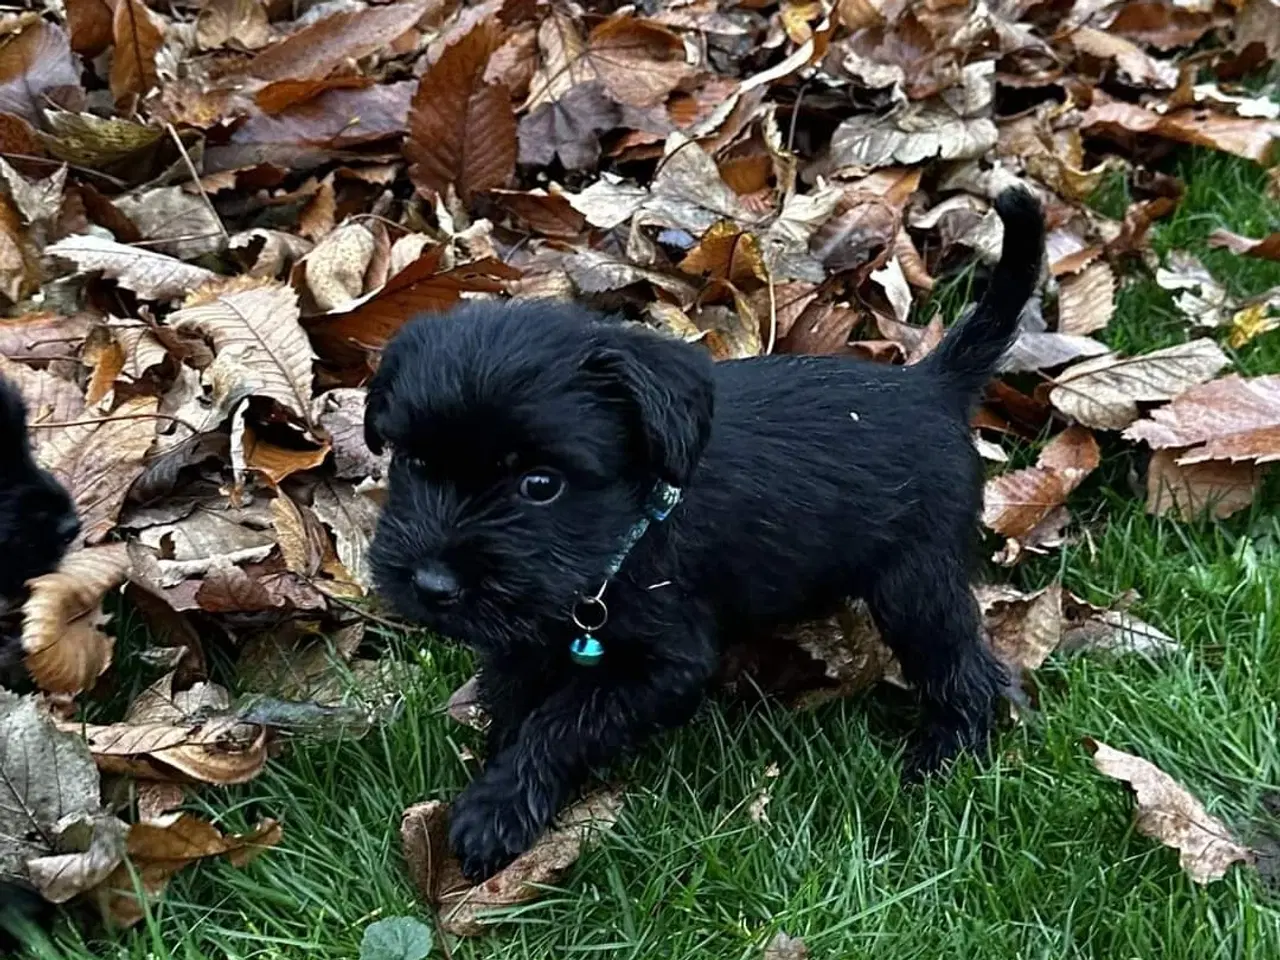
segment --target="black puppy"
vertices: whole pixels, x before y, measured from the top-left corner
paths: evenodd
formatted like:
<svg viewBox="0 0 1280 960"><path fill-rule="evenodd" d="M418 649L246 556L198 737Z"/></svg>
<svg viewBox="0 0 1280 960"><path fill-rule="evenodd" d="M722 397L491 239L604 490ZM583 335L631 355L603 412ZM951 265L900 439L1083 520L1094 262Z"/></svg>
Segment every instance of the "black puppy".
<svg viewBox="0 0 1280 960"><path fill-rule="evenodd" d="M0 686L12 686L22 677L22 653L16 613L20 610L27 580L52 571L80 530L73 502L58 482L35 463L28 439L25 407L20 394L12 385L0 378ZM15 879L0 875L0 957L17 948L12 928L48 920L52 909L37 895ZM4 803L3 790L0 786L0 803Z"/></svg>
<svg viewBox="0 0 1280 960"><path fill-rule="evenodd" d="M1039 277L1044 227L1039 205L1025 190L1010 190L996 201L1006 231L1002 256L983 300L926 361L906 369L831 357L782 356L714 364L701 348L555 302L478 303L410 322L388 346L367 397L366 434L371 449L393 448L389 495L371 553L378 588L400 612L472 647L480 658L480 699L492 718L487 767L455 804L450 840L472 879L488 875L526 849L590 772L657 730L687 722L702 698L725 638L829 614L848 596L863 597L925 704L929 729L910 760L911 772L931 771L962 748L984 748L1005 673L983 644L968 580L983 474L969 435L968 416L1016 330L1017 320Z"/></svg>

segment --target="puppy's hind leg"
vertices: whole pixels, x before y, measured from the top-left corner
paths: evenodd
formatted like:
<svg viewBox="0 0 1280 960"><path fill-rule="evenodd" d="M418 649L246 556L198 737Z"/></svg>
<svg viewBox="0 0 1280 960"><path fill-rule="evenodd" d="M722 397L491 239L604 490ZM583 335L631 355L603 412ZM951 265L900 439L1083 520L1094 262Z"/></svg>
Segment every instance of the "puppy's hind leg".
<svg viewBox="0 0 1280 960"><path fill-rule="evenodd" d="M981 639L978 610L969 586L966 566L959 557L916 551L882 570L866 599L885 640L900 661L905 677L919 690L928 723L921 741L908 755L904 768L904 779L914 780L934 771L962 750L983 754L988 747L998 697L1009 681L1006 672Z"/></svg>

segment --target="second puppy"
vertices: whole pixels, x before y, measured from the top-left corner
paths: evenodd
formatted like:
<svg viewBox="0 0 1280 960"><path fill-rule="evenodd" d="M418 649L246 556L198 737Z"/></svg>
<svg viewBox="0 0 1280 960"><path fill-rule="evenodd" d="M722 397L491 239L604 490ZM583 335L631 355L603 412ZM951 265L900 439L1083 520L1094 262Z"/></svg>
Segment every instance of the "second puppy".
<svg viewBox="0 0 1280 960"><path fill-rule="evenodd" d="M983 643L969 581L983 477L967 425L972 408L1016 331L1019 314L1038 280L1043 244L1043 215L1028 192L1011 189L996 200L1005 231L1003 253L983 300L925 361L905 369L835 357L778 356L713 364L703 349L561 303L479 303L410 322L388 346L367 397L366 436L372 450L391 447L390 489L370 557L379 589L401 613L474 648L480 661L480 697L492 720L487 767L455 803L450 838L470 878L485 877L528 848L590 772L657 731L687 722L700 702L725 640L829 614L849 595L863 598L923 701L927 726L909 761L911 772L930 772L961 749L984 749L1005 674Z"/></svg>

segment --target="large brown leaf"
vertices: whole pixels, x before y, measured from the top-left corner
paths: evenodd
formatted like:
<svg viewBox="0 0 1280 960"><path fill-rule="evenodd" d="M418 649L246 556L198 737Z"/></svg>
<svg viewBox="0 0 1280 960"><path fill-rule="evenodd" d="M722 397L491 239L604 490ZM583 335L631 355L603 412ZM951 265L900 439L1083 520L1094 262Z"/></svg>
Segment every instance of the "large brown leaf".
<svg viewBox="0 0 1280 960"><path fill-rule="evenodd" d="M113 5L107 0L66 0L67 24L72 50L91 59L106 50L113 43Z"/></svg>
<svg viewBox="0 0 1280 960"><path fill-rule="evenodd" d="M0 113L14 114L36 124L41 123L46 107L45 94L61 87L80 87L80 73L73 59L67 35L61 28L51 23L39 20L0 47Z"/></svg>
<svg viewBox="0 0 1280 960"><path fill-rule="evenodd" d="M130 927L146 917L145 900L160 896L173 876L190 865L209 858L223 857L238 868L246 865L267 849L279 843L282 833L281 825L272 819L263 820L248 834L225 834L212 824L191 813L167 813L153 820L133 824L129 827L125 849L129 865L122 865L103 879L91 895L104 919L118 927ZM140 901L134 879L136 875L143 896Z"/></svg>
<svg viewBox="0 0 1280 960"><path fill-rule="evenodd" d="M485 82L485 71L490 58L503 39L500 23L484 20L448 48L423 75L409 115L410 134L403 151L412 165L409 176L420 189L443 195L452 184L464 200L481 190L505 186L514 173L517 153L517 123L506 88Z"/></svg>
<svg viewBox="0 0 1280 960"><path fill-rule="evenodd" d="M602 790L592 793L562 813L555 826L542 835L532 848L486 882L472 886L462 876L460 866L448 851L447 836L449 807L440 801L431 801L414 806L404 812L401 828L402 846L411 877L423 899L437 908L442 929L457 936L474 936L486 931L485 913L538 899L576 861L592 838L614 826L623 802L619 790Z"/></svg>
<svg viewBox="0 0 1280 960"><path fill-rule="evenodd" d="M1015 539L1025 538L1053 511L1062 506L1068 497L1100 463L1100 451L1092 433L1083 427L1073 426L1057 436L1042 450L1037 466L994 477L985 486L983 522L992 530Z"/></svg>
<svg viewBox="0 0 1280 960"><path fill-rule="evenodd" d="M272 398L303 420L308 419L311 405L313 352L306 335L299 324L300 313L295 292L285 285L249 281L191 302L169 317L169 323L178 330L196 330L210 338L219 357L233 358L252 377L252 393Z"/></svg>
<svg viewBox="0 0 1280 960"><path fill-rule="evenodd" d="M41 463L50 470L72 497L81 520L83 541L93 544L103 540L114 526L121 507L134 480L142 473L144 460L156 437L158 401L154 397L138 396L126 402L106 416L75 421L61 429L52 429L40 447L38 456Z"/></svg>
<svg viewBox="0 0 1280 960"><path fill-rule="evenodd" d="M336 13L315 22L258 54L245 69L249 75L268 81L287 79L322 79L346 60L356 60L382 50L414 26L433 4L431 0L403 0L398 3Z"/></svg>
<svg viewBox="0 0 1280 960"><path fill-rule="evenodd" d="M36 683L43 689L53 692L75 694L91 687L111 663L114 640L100 629L107 619L102 610L103 596L123 582L130 566L127 549L120 543L75 552L67 556L56 571L34 579L30 585L30 597L25 605L22 641L27 667Z"/></svg>
<svg viewBox="0 0 1280 960"><path fill-rule="evenodd" d="M161 22L141 0L116 0L113 21L114 52L110 74L110 89L118 105L133 97L141 97L159 84L156 57L164 38Z"/></svg>
<svg viewBox="0 0 1280 960"><path fill-rule="evenodd" d="M1191 387L1210 379L1229 364L1229 360L1212 340L1198 339L1183 344L1128 358L1109 355L1087 360L1070 367L1057 377L1048 398L1055 408L1083 425L1097 429L1122 430L1138 419L1141 404L1169 400Z"/></svg>
<svg viewBox="0 0 1280 960"><path fill-rule="evenodd" d="M1081 127L1087 132L1121 137L1135 134L1152 135L1183 143L1206 147L1231 153L1262 164L1267 158L1273 141L1280 133L1280 121L1271 119L1235 117L1203 109L1182 109L1162 114L1138 105L1113 99L1096 90L1093 105L1081 116Z"/></svg>
<svg viewBox="0 0 1280 960"><path fill-rule="evenodd" d="M1125 432L1125 438L1145 441L1157 449L1188 447L1178 458L1178 463L1184 465L1214 460L1245 461L1264 463L1280 460L1280 375L1245 378L1235 375L1193 387L1175 398L1168 406L1154 411L1149 419L1138 422Z"/></svg>
<svg viewBox="0 0 1280 960"><path fill-rule="evenodd" d="M1102 774L1126 782L1134 793L1136 804L1136 820L1138 831L1179 851L1179 863L1195 883L1204 884L1223 878L1233 863L1254 863L1253 852L1236 841L1225 824L1206 810L1202 803L1185 788L1157 766L1137 756L1117 750L1091 738L1085 738L1085 746L1093 755L1094 764Z"/></svg>
<svg viewBox="0 0 1280 960"><path fill-rule="evenodd" d="M1221 519L1250 507L1261 481L1262 469L1256 463L1209 460L1184 465L1180 463L1177 450L1162 449L1154 452L1148 466L1147 479L1147 511L1158 516L1173 512L1184 518L1190 519L1206 511Z"/></svg>

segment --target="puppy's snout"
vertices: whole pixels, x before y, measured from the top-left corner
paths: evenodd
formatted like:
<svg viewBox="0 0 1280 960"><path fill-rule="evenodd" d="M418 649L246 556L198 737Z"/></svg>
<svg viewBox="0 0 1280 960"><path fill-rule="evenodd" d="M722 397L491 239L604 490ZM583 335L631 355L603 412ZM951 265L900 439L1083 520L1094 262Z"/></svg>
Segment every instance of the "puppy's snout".
<svg viewBox="0 0 1280 960"><path fill-rule="evenodd" d="M456 576L447 566L437 561L417 568L413 577L414 587L424 602L439 607L449 606L457 602L461 593L461 588Z"/></svg>

